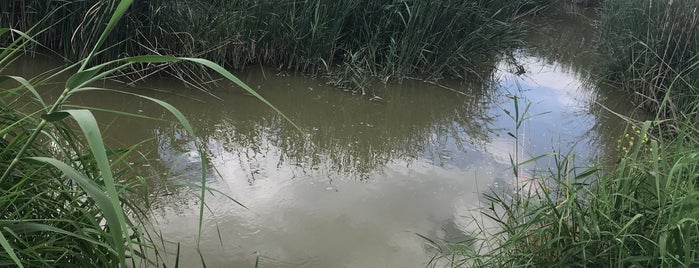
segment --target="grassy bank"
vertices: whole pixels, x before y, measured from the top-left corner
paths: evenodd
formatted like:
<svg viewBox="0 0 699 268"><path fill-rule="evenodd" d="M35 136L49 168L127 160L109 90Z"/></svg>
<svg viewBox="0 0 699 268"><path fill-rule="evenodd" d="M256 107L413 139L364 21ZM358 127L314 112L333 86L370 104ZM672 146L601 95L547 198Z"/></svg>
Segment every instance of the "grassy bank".
<svg viewBox="0 0 699 268"><path fill-rule="evenodd" d="M658 111L662 118L696 118L699 110L699 43L699 19L697 15L699 2L690 0L664 1L657 0L637 2L633 1L609 0L604 2L601 23L601 49L607 60L605 68L609 80L617 84L633 96L636 101L652 111Z"/></svg>
<svg viewBox="0 0 699 268"><path fill-rule="evenodd" d="M649 136L654 124L647 122L639 128L631 128L620 143L621 154L618 165L611 169L576 167L572 155L552 154L556 164L552 170L530 174L538 183L530 185L516 195L509 191L487 193L487 205L482 212L486 217L474 217L473 223L478 231L469 242L445 246L452 252L443 256L451 267L693 267L699 264L699 192L697 186L699 175L699 143L696 139L698 133L688 125L682 134L683 141L662 141Z"/></svg>
<svg viewBox="0 0 699 268"><path fill-rule="evenodd" d="M128 12L124 27L120 27L111 38L115 47L107 52L108 57L155 53L171 55L204 57L229 67L240 68L253 64L271 65L285 71L333 74L333 82L340 86L363 88L367 77L376 76L384 80L408 76L431 77L461 77L473 73L479 62L517 44L521 33L520 26L512 21L548 2L544 0L515 1L509 0L488 1L482 0L460 1L453 0L423 1L314 0L296 1L261 0L249 1L186 0L171 1L139 1ZM53 26L39 38L42 43L71 57L85 56L85 47L99 35L92 29L104 22L105 15L113 9L113 1L22 1L23 5L13 2L0 4L1 18L19 29L26 29L46 17L43 25Z"/></svg>
<svg viewBox="0 0 699 268"><path fill-rule="evenodd" d="M629 120L626 132L619 140L618 157L612 166L577 167L574 155L557 152L550 155L555 165L547 170L532 170L524 175L533 179L523 183L520 179L509 189L492 191L486 194L482 211L472 221L474 232L470 240L461 243L436 245L441 250L440 259L433 262L436 266L443 264L454 267L694 267L699 265L699 137L697 122L698 98L697 13L697 1L642 1L606 0L602 10L600 41L601 53L607 59L601 67L607 79L632 96L642 108L657 113L656 120L641 122ZM520 178L523 171L514 170L514 178Z"/></svg>

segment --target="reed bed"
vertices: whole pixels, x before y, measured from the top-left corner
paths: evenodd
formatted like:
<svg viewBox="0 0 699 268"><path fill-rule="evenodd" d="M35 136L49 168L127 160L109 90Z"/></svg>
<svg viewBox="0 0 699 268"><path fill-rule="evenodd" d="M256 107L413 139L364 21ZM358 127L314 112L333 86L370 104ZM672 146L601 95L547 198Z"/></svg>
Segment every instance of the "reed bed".
<svg viewBox="0 0 699 268"><path fill-rule="evenodd" d="M166 30L156 36L165 36L159 43L166 52L177 53L199 51L206 51L207 58L216 59L236 67L243 67L249 64L260 63L298 71L316 71L341 65L358 66L365 72L390 76L414 74L427 74L444 73L456 75L463 74L465 69L474 63L470 60L476 55L496 52L501 48L512 45L518 35L508 23L521 7L504 1L492 5L486 1L332 1L322 0L286 2L281 1L261 0L257 1L162 1L151 5L157 9L151 23Z"/></svg>
<svg viewBox="0 0 699 268"><path fill-rule="evenodd" d="M652 111L658 111L663 118L696 118L699 110L699 69L699 2L690 0L661 1L657 0L637 2L633 1L609 0L603 4L601 24L601 47L606 59L606 67L609 80L615 82L632 94L636 100Z"/></svg>
<svg viewBox="0 0 699 268"><path fill-rule="evenodd" d="M368 77L374 76L384 80L409 76L426 78L459 77L474 73L480 62L518 44L522 28L513 21L540 8L549 2L544 0L515 1L509 0L488 1L484 0L459 1L455 0L422 1L402 0L391 1L345 0L338 1L320 0L289 1L269 0L236 0L232 1L210 0L180 0L172 1L156 0L136 3L126 14L126 20L111 38L114 47L106 52L107 58L126 55L155 54L204 57L227 67L242 68L255 63L274 66L285 72L299 72L317 74L334 74L331 79L334 84L361 88ZM50 48L63 50L66 56L84 56L85 46L98 36L90 27L101 24L113 6L115 1L48 1L26 0L0 4L1 19L22 30L46 17L44 25L54 26L39 40Z"/></svg>

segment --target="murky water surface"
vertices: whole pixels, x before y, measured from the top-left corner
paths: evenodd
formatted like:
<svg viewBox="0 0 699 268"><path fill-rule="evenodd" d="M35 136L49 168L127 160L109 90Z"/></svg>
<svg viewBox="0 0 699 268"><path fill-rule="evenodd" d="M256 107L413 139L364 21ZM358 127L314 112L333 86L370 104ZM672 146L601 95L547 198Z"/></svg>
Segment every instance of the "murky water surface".
<svg viewBox="0 0 699 268"><path fill-rule="evenodd" d="M625 123L601 109L597 102L623 114L630 109L616 92L584 83L596 59L592 51L592 31L584 16L560 13L533 23L543 23L528 38L528 47L517 52L516 57L526 73L517 75L515 67L504 62L493 63L492 83L444 82L444 87L408 80L398 84L373 84L380 99L371 100L327 86L322 78L284 75L273 69L252 68L237 74L306 131L308 140L277 114L252 97L226 83L214 91L220 100L182 86L180 82L154 81L129 90L163 99L182 110L207 148L205 158L212 164L207 169L207 186L217 190L245 205L247 210L219 193L209 195L200 248L209 267L253 267L258 255L262 267L424 267L434 253L416 233L429 237L456 241L468 233L468 223L479 205L480 194L492 187L503 187L511 182L510 157L515 155L515 140L506 133L515 133L515 122L506 115L515 113L512 96L520 96L520 111L530 102L529 114L534 116L526 121L518 133L520 140L519 160L573 147L581 164L597 161L615 153L616 140ZM103 114L99 115L109 143L116 147L144 141L140 149L149 157L158 161L134 163L147 175L152 176L156 226L167 240L182 243L181 267L201 266L196 250L199 202L196 189L178 188L177 184L200 183L200 160L190 138L168 113L146 101L124 95L93 93L77 96L72 103L131 112L163 120L148 120ZM31 63L18 63L18 72L23 68L34 68ZM544 160L529 169L546 167L548 161ZM445 87L462 92L458 95ZM174 244L166 247L174 252Z"/></svg>

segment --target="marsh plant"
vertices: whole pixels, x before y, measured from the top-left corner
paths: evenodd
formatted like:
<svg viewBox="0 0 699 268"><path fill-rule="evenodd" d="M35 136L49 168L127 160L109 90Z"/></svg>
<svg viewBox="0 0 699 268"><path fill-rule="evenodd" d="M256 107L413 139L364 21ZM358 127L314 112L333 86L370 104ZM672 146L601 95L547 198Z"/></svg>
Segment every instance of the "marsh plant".
<svg viewBox="0 0 699 268"><path fill-rule="evenodd" d="M137 146L116 150L106 147L98 124L91 109L67 105L72 97L87 92L108 92L112 94L125 94L158 104L178 121L192 138L196 140L192 127L180 111L165 102L143 95L95 87L95 83L134 64L170 63L184 61L199 64L238 85L274 109L266 100L219 65L204 59L161 56L139 56L114 59L101 63L93 63L109 36L127 11L133 1L123 0L111 4L106 24L82 59L71 65L30 79L5 74L4 69L30 44L41 45L34 35L9 28L0 29L4 43L0 55L0 77L3 88L0 97L0 198L0 266L37 267L128 267L156 265L169 256L154 244L157 238L147 231L147 193L142 192L145 179L134 175L130 162ZM64 83L63 92L50 103L44 101L42 90L46 83ZM200 216L204 213L204 198L206 191L206 160L202 158L200 208ZM37 34L51 32L30 27ZM70 77L64 81L56 81L66 73ZM112 111L124 115L134 115L126 111ZM201 235L202 217L198 223ZM84 20L93 19L89 13Z"/></svg>
<svg viewBox="0 0 699 268"><path fill-rule="evenodd" d="M602 7L601 32L601 46L606 61L608 77L632 94L637 101L653 112L658 111L661 118L697 118L696 114L699 110L699 43L699 2L690 0L659 1L661 0L641 1L607 0Z"/></svg>
<svg viewBox="0 0 699 268"><path fill-rule="evenodd" d="M482 0L392 1L344 0L339 1L319 0L290 1L268 0L241 0L227 1L213 0L191 1L186 0L166 1L138 1L126 12L124 25L117 30L109 43L116 47L104 54L107 58L126 55L155 54L208 58L227 67L241 68L261 64L277 67L281 73L294 72L329 75L333 84L367 93L367 78L374 77L384 81L409 77L431 78L452 77L459 78L474 73L480 62L518 44L522 29L517 19L532 13L549 2L542 0L513 1L509 0L488 1ZM41 18L38 14L52 14L43 25L55 25L40 38L51 48L65 51L66 56L77 57L87 55L83 44L90 44L99 35L89 30L91 25L101 25L114 1L47 1L29 0L0 4L0 17L15 27L27 27ZM196 72L198 68L180 64L175 70L164 64L146 66L152 71L138 75L149 75L160 69L179 77L185 72Z"/></svg>
<svg viewBox="0 0 699 268"><path fill-rule="evenodd" d="M600 29L600 41L606 78L633 95L641 107L656 114L654 121L636 121L628 117L627 129L620 138L615 163L608 165L579 166L571 152L557 151L547 156L512 162L514 178L519 178L521 164L551 159L554 164L549 168L529 172L536 188L523 193L519 189L500 191L496 189L486 193L478 216L472 218L472 224L476 227L471 239L462 243L444 243L436 247L442 251L432 263L456 267L692 267L699 266L699 130L697 126L699 68L698 47L697 1L640 1L608 0L603 2Z"/></svg>
<svg viewBox="0 0 699 268"><path fill-rule="evenodd" d="M618 161L614 167L590 166L577 166L574 154L561 152L513 163L513 174L517 180L516 189L494 189L484 194L483 205L471 222L475 228L469 240L459 243L433 243L440 252L431 263L434 267L443 264L453 267L691 267L699 265L699 169L699 132L694 121L685 121L673 135L665 135L666 129L655 121L629 121L627 130L620 140ZM519 180L520 168L523 164L550 159L555 164L544 170L530 170L530 185L525 185ZM522 191L522 186L528 186L527 191Z"/></svg>

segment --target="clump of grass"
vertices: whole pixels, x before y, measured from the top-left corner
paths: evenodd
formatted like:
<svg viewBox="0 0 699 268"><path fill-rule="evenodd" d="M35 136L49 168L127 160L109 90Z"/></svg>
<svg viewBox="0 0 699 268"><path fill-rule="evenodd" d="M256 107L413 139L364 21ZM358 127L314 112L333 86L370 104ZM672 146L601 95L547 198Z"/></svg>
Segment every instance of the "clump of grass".
<svg viewBox="0 0 699 268"><path fill-rule="evenodd" d="M603 4L601 24L601 47L606 59L608 78L630 92L638 102L642 102L651 111L658 111L663 118L675 118L696 117L696 113L699 109L699 91L696 87L699 83L699 20L697 16L699 2L691 0L679 0L667 1L655 0L638 2L619 0L608 0Z"/></svg>
<svg viewBox="0 0 699 268"><path fill-rule="evenodd" d="M134 64L168 63L188 61L208 68L241 87L276 111L280 112L258 94L220 66L210 61L197 58L182 58L167 56L140 56L119 58L96 64L92 63L99 50L109 39L109 35L131 5L132 0L107 1L113 7L104 27L89 49L85 49L85 57L75 64L50 72L35 79L30 79L4 74L5 67L30 43L38 43L34 37L14 29L0 28L0 35L13 34L12 38L5 39L0 54L0 79L4 88L11 81L18 86L0 90L0 197L0 266L35 267L116 267L157 266L164 256L155 245L153 239L143 226L149 224L145 217L147 194L138 194L139 178L132 177L127 159L136 146L120 150L111 150L105 147L101 131L91 110L86 108L67 109L65 105L74 95L89 91L104 91L126 94L156 103L172 114L191 136L196 138L193 129L181 112L165 102L142 95L94 87L90 85ZM48 82L55 82L59 74L70 74L62 93L52 103L46 103L37 89ZM204 213L206 186L206 160L201 152L202 158L200 216ZM202 216L198 228L201 235Z"/></svg>
<svg viewBox="0 0 699 268"><path fill-rule="evenodd" d="M453 1L449 0L431 1L329 1L323 0L288 2L259 0L255 1L205 1L194 3L183 1L155 1L152 5L159 12L153 12L152 24L166 31L154 34L163 37L158 44L157 50L176 53L200 51L209 57L237 67L258 63L270 65L293 71L314 72L333 70L338 66L351 67L354 73L364 73L384 78L414 75L433 76L462 76L470 71L480 58L516 44L520 31L510 22L516 15L521 14L530 2L524 1Z"/></svg>
<svg viewBox="0 0 699 268"><path fill-rule="evenodd" d="M518 181L515 190L495 191L485 195L485 205L481 211L484 217L474 217L473 222L476 232L470 242L446 245L450 252L440 257L453 267L693 267L699 264L699 169L699 133L695 121L685 121L675 139L665 139L664 128L655 122L649 121L630 125L619 143L619 159L616 167L576 167L573 154L555 153L551 155L554 165L546 171L531 172L532 182L528 191L521 191L527 186ZM520 163L513 164L514 176L518 176Z"/></svg>
<svg viewBox="0 0 699 268"><path fill-rule="evenodd" d="M321 74L331 74L336 84L366 90L366 78L375 76L386 81L390 78L417 77L462 77L473 72L481 61L517 44L522 31L519 25L513 21L548 4L548 0L529 0L525 1L503 0L493 1L479 0L465 1L449 0L427 1L309 0L288 2L276 0L234 1L156 1L140 1L127 11L125 25L111 37L115 48L106 51L107 58L145 53L207 58L229 67L240 68L253 64L271 65L287 71ZM40 40L50 48L62 50L65 55L79 58L86 55L88 45L99 37L99 32L89 30L104 22L116 1L35 1L0 3L1 20L6 20L14 27L24 29L47 14L45 25L54 25ZM163 65L147 66L153 70L165 70L180 78L185 73L199 70L191 66L180 66L174 70Z"/></svg>

